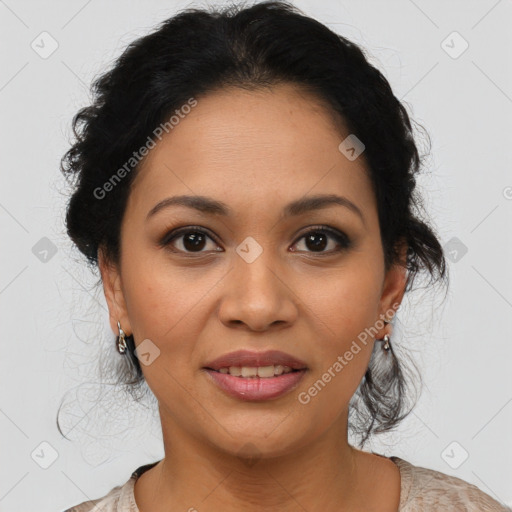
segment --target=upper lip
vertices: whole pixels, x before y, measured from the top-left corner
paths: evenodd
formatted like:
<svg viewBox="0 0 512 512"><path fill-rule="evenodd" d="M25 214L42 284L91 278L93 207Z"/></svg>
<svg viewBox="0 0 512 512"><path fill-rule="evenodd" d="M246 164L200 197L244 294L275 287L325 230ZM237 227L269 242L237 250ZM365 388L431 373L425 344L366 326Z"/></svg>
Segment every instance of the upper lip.
<svg viewBox="0 0 512 512"><path fill-rule="evenodd" d="M248 350L237 350L223 355L207 363L204 367L215 370L232 366L241 367L255 367L275 365L279 365L288 366L294 369L298 370L307 368L307 365L302 361L284 352L276 350L271 350L263 352L256 352Z"/></svg>

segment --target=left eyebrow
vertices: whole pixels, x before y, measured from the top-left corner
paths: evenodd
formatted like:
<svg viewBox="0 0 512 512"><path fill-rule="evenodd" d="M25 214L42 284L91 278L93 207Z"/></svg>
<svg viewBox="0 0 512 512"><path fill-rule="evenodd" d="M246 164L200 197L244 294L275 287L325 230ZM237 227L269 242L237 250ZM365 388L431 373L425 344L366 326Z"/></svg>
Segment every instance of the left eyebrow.
<svg viewBox="0 0 512 512"><path fill-rule="evenodd" d="M294 201L285 206L283 212L285 218L292 216L297 216L315 210L330 207L328 206L339 205L347 208L360 217L365 225L365 218L360 208L347 198L333 194L326 195L318 195L308 196ZM156 204L148 213L146 219L147 220L161 210L173 205L189 207L206 214L227 216L232 214L232 210L223 202L204 196L197 196L184 195L169 197Z"/></svg>
<svg viewBox="0 0 512 512"><path fill-rule="evenodd" d="M346 197L333 194L329 194L327 195L318 195L308 196L292 202L287 205L284 209L284 217L296 216L310 211L324 208L335 205L339 205L347 208L359 216L365 225L365 218L360 208Z"/></svg>

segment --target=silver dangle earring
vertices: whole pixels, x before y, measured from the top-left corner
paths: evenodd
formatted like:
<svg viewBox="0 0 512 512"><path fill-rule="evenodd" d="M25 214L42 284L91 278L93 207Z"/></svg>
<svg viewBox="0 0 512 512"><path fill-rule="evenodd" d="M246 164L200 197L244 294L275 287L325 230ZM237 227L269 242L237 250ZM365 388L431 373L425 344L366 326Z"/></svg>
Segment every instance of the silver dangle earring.
<svg viewBox="0 0 512 512"><path fill-rule="evenodd" d="M384 343L382 347L384 351L389 351L390 349L390 336L387 334L386 333L381 341L384 341ZM390 320L384 320L384 322L387 326L390 322Z"/></svg>
<svg viewBox="0 0 512 512"><path fill-rule="evenodd" d="M124 332L121 327L119 320L117 323L119 332L116 343L117 349L119 353L124 354L126 353L127 347L126 340L126 336Z"/></svg>

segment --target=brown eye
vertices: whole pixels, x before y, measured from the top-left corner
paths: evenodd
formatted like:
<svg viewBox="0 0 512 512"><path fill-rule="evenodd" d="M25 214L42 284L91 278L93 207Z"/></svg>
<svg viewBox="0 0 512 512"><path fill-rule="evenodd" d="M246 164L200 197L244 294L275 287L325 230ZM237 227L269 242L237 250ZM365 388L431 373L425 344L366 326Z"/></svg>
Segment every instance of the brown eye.
<svg viewBox="0 0 512 512"><path fill-rule="evenodd" d="M351 241L344 233L325 227L318 227L311 230L301 236L300 240L304 239L304 245L306 248L306 252L327 253L339 252L339 251L347 249L351 246Z"/></svg>
<svg viewBox="0 0 512 512"><path fill-rule="evenodd" d="M212 250L217 251L218 247L212 237L208 235L208 233L201 229L197 229L192 227L188 227L166 234L160 243L160 245L166 247L171 245L176 252L193 253L207 252L204 250L207 245L208 240L214 242Z"/></svg>
<svg viewBox="0 0 512 512"><path fill-rule="evenodd" d="M200 251L204 248L206 241L206 235L202 233L198 232L192 232L183 236L183 240L182 243L184 247L187 251Z"/></svg>

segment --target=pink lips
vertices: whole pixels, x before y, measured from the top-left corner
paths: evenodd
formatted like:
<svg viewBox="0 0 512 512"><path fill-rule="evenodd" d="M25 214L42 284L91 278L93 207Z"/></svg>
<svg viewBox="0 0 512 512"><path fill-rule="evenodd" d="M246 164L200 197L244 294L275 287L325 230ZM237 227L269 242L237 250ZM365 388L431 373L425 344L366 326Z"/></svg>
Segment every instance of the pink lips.
<svg viewBox="0 0 512 512"><path fill-rule="evenodd" d="M306 369L307 365L302 361L290 355L280 351L273 350L262 352L255 352L247 350L239 350L224 355L204 365L204 367L216 370L224 367L237 366L246 366L251 367L277 365L289 366L293 369Z"/></svg>
<svg viewBox="0 0 512 512"><path fill-rule="evenodd" d="M307 367L304 362L290 355L280 351L253 352L246 350L241 350L226 354L206 364L204 368L212 380L218 387L229 395L238 399L255 401L275 399L285 394L296 387L307 371ZM218 372L219 369L234 366L240 367L244 366L249 367L277 365L288 366L296 371L268 378L252 377L244 378Z"/></svg>

